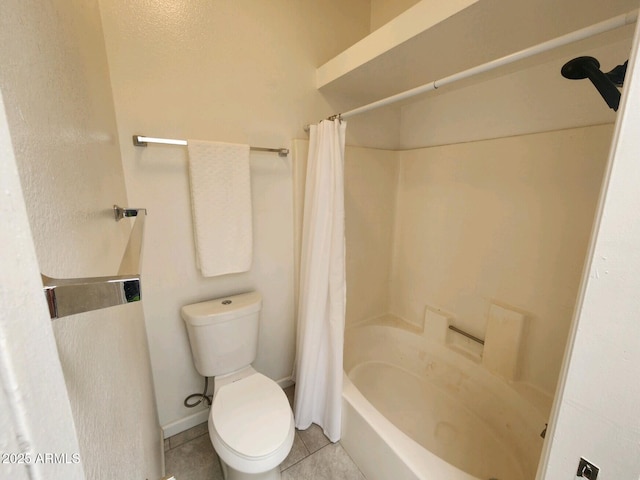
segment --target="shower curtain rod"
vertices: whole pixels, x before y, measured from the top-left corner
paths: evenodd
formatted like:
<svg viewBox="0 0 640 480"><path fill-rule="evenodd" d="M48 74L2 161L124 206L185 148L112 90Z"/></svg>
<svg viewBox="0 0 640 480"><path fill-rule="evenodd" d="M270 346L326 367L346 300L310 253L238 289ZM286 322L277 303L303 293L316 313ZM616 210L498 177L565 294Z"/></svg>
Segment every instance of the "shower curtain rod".
<svg viewBox="0 0 640 480"><path fill-rule="evenodd" d="M342 113L332 115L327 119L344 119L418 95L431 91L456 82L509 64L550 50L628 25L637 21L638 15L637 9L575 31L497 59L446 77L422 85ZM304 130L309 130L307 125Z"/></svg>
<svg viewBox="0 0 640 480"><path fill-rule="evenodd" d="M164 138L148 137L140 135L133 135L133 145L136 146L146 147L148 143L162 144L187 146L189 141L180 139L168 139ZM289 153L289 149L285 148L277 148L255 147L251 146L249 150L256 151L278 153L279 156L286 157Z"/></svg>

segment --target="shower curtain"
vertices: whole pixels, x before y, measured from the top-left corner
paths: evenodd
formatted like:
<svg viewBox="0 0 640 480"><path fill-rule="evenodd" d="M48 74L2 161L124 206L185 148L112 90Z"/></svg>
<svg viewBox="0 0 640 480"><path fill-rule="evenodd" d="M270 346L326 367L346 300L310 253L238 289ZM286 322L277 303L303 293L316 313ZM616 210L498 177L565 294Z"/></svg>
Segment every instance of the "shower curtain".
<svg viewBox="0 0 640 480"><path fill-rule="evenodd" d="M323 121L311 127L306 179L302 233L302 240L295 371L294 375L296 384L294 408L296 427L304 430L314 423L322 427L325 434L333 443L340 439L341 425L341 400L343 369L343 349L346 297L344 217L344 155L346 123L338 119Z"/></svg>

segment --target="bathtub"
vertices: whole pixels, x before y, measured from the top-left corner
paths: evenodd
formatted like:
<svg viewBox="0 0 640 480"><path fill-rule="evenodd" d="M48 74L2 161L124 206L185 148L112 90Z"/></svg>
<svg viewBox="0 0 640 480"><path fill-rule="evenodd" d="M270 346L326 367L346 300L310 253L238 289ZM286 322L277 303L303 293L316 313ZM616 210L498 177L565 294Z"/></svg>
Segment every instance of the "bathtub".
<svg viewBox="0 0 640 480"><path fill-rule="evenodd" d="M485 370L480 363L462 349L430 340L428 336L395 320L347 328L345 332L343 410L341 443L368 480L534 480L543 442L540 435L545 426L545 413L539 402L533 402L520 390Z"/></svg>

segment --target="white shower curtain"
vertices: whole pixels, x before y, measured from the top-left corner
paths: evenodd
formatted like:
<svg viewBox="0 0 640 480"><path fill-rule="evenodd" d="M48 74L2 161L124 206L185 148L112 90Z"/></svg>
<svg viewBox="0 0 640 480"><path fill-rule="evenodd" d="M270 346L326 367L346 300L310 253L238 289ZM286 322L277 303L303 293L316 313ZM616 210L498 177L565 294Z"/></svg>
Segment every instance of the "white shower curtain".
<svg viewBox="0 0 640 480"><path fill-rule="evenodd" d="M305 429L314 423L322 427L325 434L333 443L340 439L341 427L341 400L343 369L343 349L346 297L344 217L344 154L346 123L339 120L325 120L311 127L306 179L303 221L295 371L296 385L294 411L297 429Z"/></svg>

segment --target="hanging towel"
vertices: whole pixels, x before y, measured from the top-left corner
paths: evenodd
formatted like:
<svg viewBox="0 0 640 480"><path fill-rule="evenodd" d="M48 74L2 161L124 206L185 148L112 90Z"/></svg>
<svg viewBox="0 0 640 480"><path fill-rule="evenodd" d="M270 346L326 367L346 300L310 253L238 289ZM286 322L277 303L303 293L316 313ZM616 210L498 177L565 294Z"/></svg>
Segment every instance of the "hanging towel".
<svg viewBox="0 0 640 480"><path fill-rule="evenodd" d="M249 155L250 147L246 145L188 140L189 166L194 233L197 264L203 276L207 277L247 271L250 269L252 260L252 218Z"/></svg>

